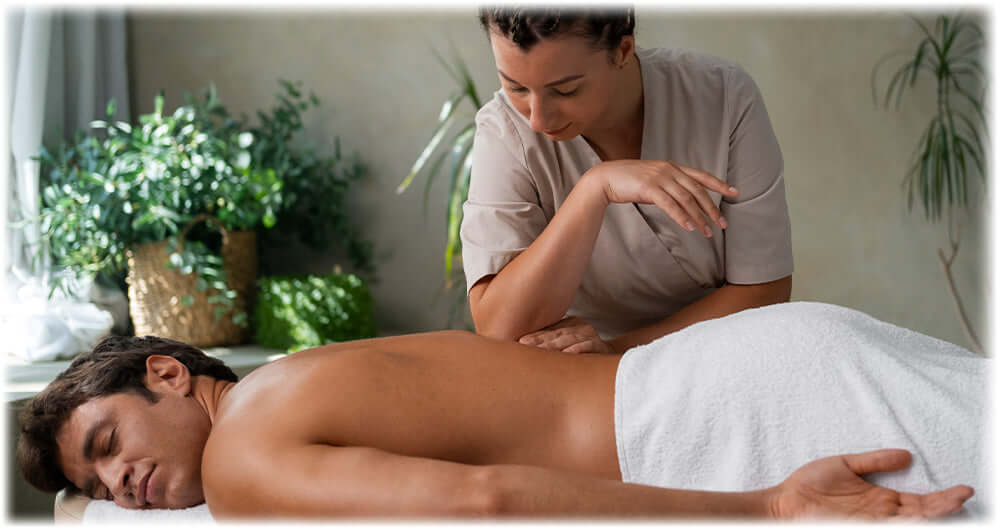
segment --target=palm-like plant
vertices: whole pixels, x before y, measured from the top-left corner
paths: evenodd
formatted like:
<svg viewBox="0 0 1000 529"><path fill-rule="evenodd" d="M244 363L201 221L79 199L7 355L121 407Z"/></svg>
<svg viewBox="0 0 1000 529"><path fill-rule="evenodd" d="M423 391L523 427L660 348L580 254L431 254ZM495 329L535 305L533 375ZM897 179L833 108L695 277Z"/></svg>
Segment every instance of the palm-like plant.
<svg viewBox="0 0 1000 529"><path fill-rule="evenodd" d="M977 352L982 354L982 347L970 324L954 283L951 267L957 254L961 237L961 226L954 218L952 210L968 206L969 175L977 173L985 187L986 161L982 139L988 134L982 100L985 92L986 78L983 66L984 35L977 23L958 14L937 16L933 31L916 17L911 17L924 34L915 51L897 52L886 55L875 66L872 73L872 95L878 106L877 77L879 69L889 61L902 55L908 58L893 74L886 88L881 104L888 108L893 100L898 110L905 88L913 88L921 72L929 73L937 82L936 111L923 133L914 154L914 161L904 179L908 208L912 210L915 197L919 197L926 219L931 222L939 221L944 211L948 219L948 231L951 253L946 256L944 250L938 248L938 254L964 330Z"/></svg>
<svg viewBox="0 0 1000 529"><path fill-rule="evenodd" d="M462 266L455 266L456 257L461 258L460 228L463 216L463 205L467 199L470 180L475 129L474 116L457 112L461 104L467 99L477 112L482 105L475 84L464 62L456 52L453 64L449 64L436 50L432 50L440 63L458 85L457 90L451 94L442 106L434 132L407 175L397 188L397 194L405 192L417 175L427 167L423 201L425 215L430 189L435 177L442 173L450 176L446 221L447 239L444 255L445 290L450 289L456 284L462 284ZM459 310L465 307L465 294L463 290L453 303L449 316L449 327ZM426 166L435 152L439 153L430 166ZM456 130L449 141L442 143L447 136ZM447 161L447 171L443 170Z"/></svg>

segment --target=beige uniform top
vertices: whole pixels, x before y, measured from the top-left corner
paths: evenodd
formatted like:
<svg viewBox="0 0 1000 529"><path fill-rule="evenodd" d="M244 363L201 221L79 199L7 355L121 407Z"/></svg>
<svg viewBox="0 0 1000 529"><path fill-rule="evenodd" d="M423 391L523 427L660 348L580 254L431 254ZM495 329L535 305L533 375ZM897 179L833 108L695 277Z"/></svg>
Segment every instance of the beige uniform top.
<svg viewBox="0 0 1000 529"><path fill-rule="evenodd" d="M749 75L738 66L707 54L675 49L638 49L644 97L644 114L641 159L666 160L707 171L741 191L735 200L709 192L729 224L724 231L710 223L714 237L707 238L697 230L688 233L655 205L611 204L606 211L587 271L567 315L577 316L591 323L605 339L657 322L726 283L753 284L774 281L793 272L790 227L783 181L783 159L759 90ZM501 89L477 114L472 175L461 230L464 270L469 288L486 275L496 274L539 236L583 174L602 160L581 135L566 141L553 141L531 130L529 122L513 107Z"/></svg>

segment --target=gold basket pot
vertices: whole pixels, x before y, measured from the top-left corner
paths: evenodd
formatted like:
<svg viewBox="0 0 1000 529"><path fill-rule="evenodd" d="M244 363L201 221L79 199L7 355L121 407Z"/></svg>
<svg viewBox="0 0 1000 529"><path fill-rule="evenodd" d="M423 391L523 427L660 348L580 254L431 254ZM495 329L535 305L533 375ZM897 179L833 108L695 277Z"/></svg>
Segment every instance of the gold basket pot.
<svg viewBox="0 0 1000 529"><path fill-rule="evenodd" d="M234 323L232 317L252 307L258 269L256 232L250 231L228 231L216 217L202 214L195 217L187 224L178 237L178 252L183 249L184 239L192 227L200 222L210 222L222 233L221 252L227 285L237 293L232 310L216 318L214 314L215 306L207 300L219 292L211 288L199 292L196 286L197 273L183 274L178 270L167 267L168 259L167 240L144 244L128 251L128 292L130 311L137 336L152 335L184 342L199 347L241 344L250 337L250 330ZM181 302L187 296L193 297L193 303L186 305Z"/></svg>

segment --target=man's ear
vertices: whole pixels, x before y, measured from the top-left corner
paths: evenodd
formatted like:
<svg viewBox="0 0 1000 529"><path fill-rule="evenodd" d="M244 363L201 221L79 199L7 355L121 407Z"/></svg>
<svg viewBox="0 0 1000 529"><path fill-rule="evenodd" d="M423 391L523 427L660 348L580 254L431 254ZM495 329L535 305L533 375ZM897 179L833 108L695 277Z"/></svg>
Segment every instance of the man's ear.
<svg viewBox="0 0 1000 529"><path fill-rule="evenodd" d="M146 386L153 392L170 392L185 396L190 392L191 386L190 373L185 365L172 357L160 355L150 355L146 360Z"/></svg>

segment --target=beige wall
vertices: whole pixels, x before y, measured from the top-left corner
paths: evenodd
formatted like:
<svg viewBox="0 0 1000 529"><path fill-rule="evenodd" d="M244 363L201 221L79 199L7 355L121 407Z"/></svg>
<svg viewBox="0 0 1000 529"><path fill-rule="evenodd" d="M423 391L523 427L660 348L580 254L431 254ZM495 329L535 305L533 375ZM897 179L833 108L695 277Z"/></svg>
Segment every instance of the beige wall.
<svg viewBox="0 0 1000 529"><path fill-rule="evenodd" d="M902 113L874 109L870 93L871 66L884 52L912 46L920 38L916 26L901 13L880 11L780 12L672 12L640 7L637 12L639 45L694 48L739 62L759 83L785 157L787 191L792 222L795 263L793 299L826 301L860 309L879 318L967 346L936 257L936 249L948 243L944 227L926 223L918 211L908 215L900 183L914 146L933 107L933 90L925 90L905 100ZM371 178L358 189L356 209L367 236L377 242L380 280L374 287L381 330L393 333L442 328L449 304L435 297L441 288L441 255L444 244L444 183L435 186L426 219L421 212L422 181L401 197L393 191L428 138L442 101L454 87L429 51L432 44L445 49L449 39L461 49L485 98L498 87L489 48L470 9L429 12L319 10L133 11L130 21L134 108L149 113L154 92L166 89L168 109L177 105L180 93L215 83L225 103L238 114L269 104L278 78L301 80L321 97L324 105L305 122L310 139L328 147L337 134L347 149L357 149L370 168ZM959 289L981 335L986 331L985 223L978 208L967 223L955 271ZM324 271L335 259L325 258L307 262L310 271Z"/></svg>

